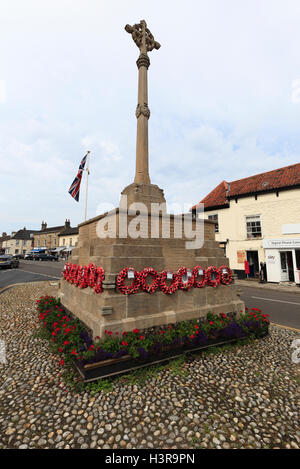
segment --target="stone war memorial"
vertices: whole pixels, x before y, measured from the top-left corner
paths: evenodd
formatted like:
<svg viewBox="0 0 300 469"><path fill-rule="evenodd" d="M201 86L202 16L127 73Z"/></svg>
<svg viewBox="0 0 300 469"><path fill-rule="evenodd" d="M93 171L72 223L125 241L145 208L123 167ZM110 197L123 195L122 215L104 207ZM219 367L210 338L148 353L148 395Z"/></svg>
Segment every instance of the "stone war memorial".
<svg viewBox="0 0 300 469"><path fill-rule="evenodd" d="M107 330L114 334L136 330L143 331L189 320L205 318L208 312L220 314L244 312L244 304L240 299L233 283L228 261L215 239L215 223L195 214L169 215L166 210L166 203L163 190L151 182L149 173L148 124L150 113L148 105L148 85L147 76L150 63L149 52L160 48L143 19L139 24L124 27L131 36L140 53L136 63L138 68L138 103L136 109L137 126L136 145L136 165L134 182L122 190L119 208L79 224L79 239L65 268L60 284L60 297L62 305L89 328L94 337L104 338Z"/></svg>

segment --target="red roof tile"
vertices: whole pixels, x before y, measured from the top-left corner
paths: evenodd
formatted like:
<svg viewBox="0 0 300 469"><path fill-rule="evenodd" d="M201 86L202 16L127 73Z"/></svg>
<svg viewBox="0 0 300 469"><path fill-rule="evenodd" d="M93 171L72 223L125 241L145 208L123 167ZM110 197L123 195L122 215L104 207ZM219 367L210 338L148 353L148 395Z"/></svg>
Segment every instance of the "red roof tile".
<svg viewBox="0 0 300 469"><path fill-rule="evenodd" d="M205 208L224 206L228 203L228 199L242 195L249 194L253 194L289 187L300 185L300 163L294 165L288 166L271 171L252 176L242 179L230 182L223 181L204 198L199 202L204 204Z"/></svg>

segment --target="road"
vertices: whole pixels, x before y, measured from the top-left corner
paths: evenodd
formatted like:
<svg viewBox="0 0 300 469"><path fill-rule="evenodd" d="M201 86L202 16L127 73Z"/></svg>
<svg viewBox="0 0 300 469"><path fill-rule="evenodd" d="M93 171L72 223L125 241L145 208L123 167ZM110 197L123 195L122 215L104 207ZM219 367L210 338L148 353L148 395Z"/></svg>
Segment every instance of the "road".
<svg viewBox="0 0 300 469"><path fill-rule="evenodd" d="M55 262L47 261L29 261L20 260L19 268L15 269L0 269L0 289L13 284L47 280L57 280L61 277L61 273L64 265L64 261Z"/></svg>
<svg viewBox="0 0 300 469"><path fill-rule="evenodd" d="M241 294L241 298L245 303L248 308L255 307L259 308L270 315L271 322L298 329L300 330L300 293L285 292L245 286L240 286ZM55 262L41 261L27 261L21 260L18 269L4 269L0 270L0 290L12 284L46 280L57 280L61 277L61 273L64 265L64 261Z"/></svg>
<svg viewBox="0 0 300 469"><path fill-rule="evenodd" d="M248 308L255 307L262 309L266 313L270 314L270 322L298 329L300 330L300 292L298 293L285 292L273 290L268 290L260 288L248 287L241 286L240 288L242 292L241 298L245 303Z"/></svg>

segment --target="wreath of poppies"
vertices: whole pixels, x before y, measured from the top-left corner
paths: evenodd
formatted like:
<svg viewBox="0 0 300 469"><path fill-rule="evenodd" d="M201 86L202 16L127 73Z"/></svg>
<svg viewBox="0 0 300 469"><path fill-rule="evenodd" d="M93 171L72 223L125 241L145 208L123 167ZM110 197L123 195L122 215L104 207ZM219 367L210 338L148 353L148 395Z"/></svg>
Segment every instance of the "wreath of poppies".
<svg viewBox="0 0 300 469"><path fill-rule="evenodd" d="M80 289L83 289L88 287L89 275L89 266L84 266L81 275L81 280L78 286L79 286Z"/></svg>
<svg viewBox="0 0 300 469"><path fill-rule="evenodd" d="M63 270L63 276L65 280L69 281L69 277L70 273L71 265L70 263L66 263Z"/></svg>
<svg viewBox="0 0 300 469"><path fill-rule="evenodd" d="M164 270L160 273L159 278L159 285L162 292L166 294L172 294L177 291L178 287L178 280L177 273L169 272L166 270ZM168 274L172 274L172 282L170 286L169 287L166 283L167 277Z"/></svg>
<svg viewBox="0 0 300 469"><path fill-rule="evenodd" d="M103 291L102 284L105 277L104 269L101 266L96 268L96 275L94 290L97 294L102 292Z"/></svg>
<svg viewBox="0 0 300 469"><path fill-rule="evenodd" d="M216 287L221 284L228 285L232 282L232 271L228 266L224 265L218 268L215 266L210 266L205 270L199 264L192 269L191 275L188 275L189 271L186 267L180 267L176 273L163 270L160 274L154 269L150 267L146 267L140 272L136 271L133 267L123 268L117 277L116 284L118 289L122 294L127 295L135 294L139 289L147 293L152 294L159 289L166 294L173 294L179 289L189 292L192 287L197 288L202 288L207 285L208 286ZM102 284L105 277L104 269L100 266L96 267L94 263L90 263L88 266L66 263L62 272L64 280L82 289L89 287L93 289L96 294L103 292ZM129 277L128 272L133 272L133 280L131 285L125 285L125 279ZM152 283L147 285L146 281L148 276L152 276ZM171 285L167 285L167 281L170 273L172 277ZM197 280L198 276L201 279ZM185 281L182 280L186 277Z"/></svg>
<svg viewBox="0 0 300 469"><path fill-rule="evenodd" d="M90 263L88 266L89 270L88 281L88 285L90 288L94 288L95 287L96 279L96 267L94 263Z"/></svg>
<svg viewBox="0 0 300 469"><path fill-rule="evenodd" d="M127 295L135 294L138 290L140 285L140 275L138 271L131 267L127 268L123 268L120 272L117 277L116 283L118 289L122 294ZM125 285L125 279L128 278L128 272L130 271L134 273L134 277L133 281L131 285Z"/></svg>
<svg viewBox="0 0 300 469"><path fill-rule="evenodd" d="M220 279L221 283L225 285L229 285L231 283L232 279L232 273L231 269L227 266L226 265L222 265L219 269L220 273Z"/></svg>
<svg viewBox="0 0 300 469"><path fill-rule="evenodd" d="M75 285L78 286L80 285L82 278L83 267L80 264L77 269L77 272L75 281Z"/></svg>
<svg viewBox="0 0 300 469"><path fill-rule="evenodd" d="M154 269L150 267L147 267L140 272L140 286L141 290L150 294L152 294L156 292L159 287L159 276L158 272ZM153 283L149 284L146 283L146 278L149 276L153 277L152 278L152 282Z"/></svg>
<svg viewBox="0 0 300 469"><path fill-rule="evenodd" d="M77 276L78 267L77 264L72 264L71 267L69 275L69 279L70 283L75 284L76 284Z"/></svg>
<svg viewBox="0 0 300 469"><path fill-rule="evenodd" d="M194 267L193 271L194 283L194 287L197 288L203 288L207 283L207 277L206 270L202 268L203 267L199 265L195 267ZM200 280L197 280L198 275L200 278ZM202 271L202 275L198 273Z"/></svg>
<svg viewBox="0 0 300 469"><path fill-rule="evenodd" d="M220 277L221 275L219 269L215 266L211 266L206 269L207 283L207 285L214 287L217 287L219 284L220 286ZM214 279L213 277L214 275Z"/></svg>
<svg viewBox="0 0 300 469"><path fill-rule="evenodd" d="M179 289L186 291L188 291L193 287L194 283L194 277L192 272L189 273L191 273L190 277L188 274L188 270L186 267L182 267L178 270L177 275L177 280ZM188 279L185 281L183 281L183 277L185 277Z"/></svg>

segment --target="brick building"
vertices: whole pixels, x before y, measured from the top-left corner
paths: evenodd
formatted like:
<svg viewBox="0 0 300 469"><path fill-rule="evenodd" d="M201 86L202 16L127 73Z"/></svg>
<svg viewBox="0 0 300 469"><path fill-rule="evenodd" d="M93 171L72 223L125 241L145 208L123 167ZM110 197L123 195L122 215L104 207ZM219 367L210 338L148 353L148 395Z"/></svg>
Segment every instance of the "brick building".
<svg viewBox="0 0 300 469"><path fill-rule="evenodd" d="M66 219L65 224L60 226L51 227L47 227L47 223L43 221L41 226L41 230L35 233L34 238L34 248L37 249L56 250L59 246L59 236L62 232L71 228L70 224L70 220Z"/></svg>
<svg viewBox="0 0 300 469"><path fill-rule="evenodd" d="M34 235L36 232L36 230L27 230L25 226L24 228L16 232L12 232L11 236L8 236L6 240L1 244L5 245L4 250L5 248L5 254L15 255L18 254L25 254L29 253L32 249L34 244Z"/></svg>
<svg viewBox="0 0 300 469"><path fill-rule="evenodd" d="M257 277L261 261L266 263L268 281L275 282L294 282L300 284L300 164L296 164L231 182L223 181L200 202L204 204L205 218L215 221L216 239L224 249L229 260L231 268L241 277L245 277L245 259L249 262L250 276Z"/></svg>

